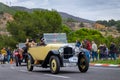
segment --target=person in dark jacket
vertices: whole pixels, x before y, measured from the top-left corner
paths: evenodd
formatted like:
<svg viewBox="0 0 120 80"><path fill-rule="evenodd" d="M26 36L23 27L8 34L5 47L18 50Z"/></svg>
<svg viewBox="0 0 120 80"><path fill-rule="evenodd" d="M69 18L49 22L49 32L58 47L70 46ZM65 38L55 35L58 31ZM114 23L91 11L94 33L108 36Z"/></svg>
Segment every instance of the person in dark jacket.
<svg viewBox="0 0 120 80"><path fill-rule="evenodd" d="M8 47L6 51L7 51L7 62L9 63L10 62L11 52L10 47Z"/></svg>
<svg viewBox="0 0 120 80"><path fill-rule="evenodd" d="M75 46L80 48L81 44L79 40L76 40L76 42Z"/></svg>
<svg viewBox="0 0 120 80"><path fill-rule="evenodd" d="M119 43L118 50L118 56L120 60L120 45Z"/></svg>
<svg viewBox="0 0 120 80"><path fill-rule="evenodd" d="M111 59L114 58L112 59L116 60L116 55L117 49L115 43L112 42L110 46L110 51Z"/></svg>

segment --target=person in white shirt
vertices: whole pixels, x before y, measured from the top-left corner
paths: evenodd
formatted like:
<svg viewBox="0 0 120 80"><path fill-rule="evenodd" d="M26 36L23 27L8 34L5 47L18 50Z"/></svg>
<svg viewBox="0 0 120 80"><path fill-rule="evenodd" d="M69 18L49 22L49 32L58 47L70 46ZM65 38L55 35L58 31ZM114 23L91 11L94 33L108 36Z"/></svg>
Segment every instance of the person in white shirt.
<svg viewBox="0 0 120 80"><path fill-rule="evenodd" d="M97 61L98 59L97 49L98 49L96 44L93 40L92 43L92 56L93 62L95 57L96 59Z"/></svg>

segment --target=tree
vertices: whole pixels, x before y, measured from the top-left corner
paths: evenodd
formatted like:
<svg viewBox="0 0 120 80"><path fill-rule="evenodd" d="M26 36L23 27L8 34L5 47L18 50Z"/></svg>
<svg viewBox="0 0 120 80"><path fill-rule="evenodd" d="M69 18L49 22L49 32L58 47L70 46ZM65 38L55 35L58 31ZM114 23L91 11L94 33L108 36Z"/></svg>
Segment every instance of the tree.
<svg viewBox="0 0 120 80"><path fill-rule="evenodd" d="M4 47L12 47L13 48L14 46L14 49L17 42L12 38L12 37L4 35L0 35L0 49Z"/></svg>
<svg viewBox="0 0 120 80"><path fill-rule="evenodd" d="M62 26L62 21L61 17L58 13L58 12L54 10L50 11L46 10L42 10L40 11L34 11L31 13L21 11L17 12L16 13L14 16L14 21L10 22L8 22L7 26L7 30L11 33L13 37L16 41L21 42L25 40L25 38L29 37L30 38L37 38L39 33L39 35L42 35L44 33L48 33L61 32Z"/></svg>
<svg viewBox="0 0 120 80"><path fill-rule="evenodd" d="M120 23L117 23L116 26L118 31L120 32Z"/></svg>
<svg viewBox="0 0 120 80"><path fill-rule="evenodd" d="M95 22L101 24L103 25L108 26L109 26L108 22L106 20L100 21L102 20L99 20Z"/></svg>
<svg viewBox="0 0 120 80"><path fill-rule="evenodd" d="M83 22L81 22L80 25L80 27L85 27Z"/></svg>
<svg viewBox="0 0 120 80"><path fill-rule="evenodd" d="M108 26L115 26L116 22L116 21L112 19L108 21Z"/></svg>

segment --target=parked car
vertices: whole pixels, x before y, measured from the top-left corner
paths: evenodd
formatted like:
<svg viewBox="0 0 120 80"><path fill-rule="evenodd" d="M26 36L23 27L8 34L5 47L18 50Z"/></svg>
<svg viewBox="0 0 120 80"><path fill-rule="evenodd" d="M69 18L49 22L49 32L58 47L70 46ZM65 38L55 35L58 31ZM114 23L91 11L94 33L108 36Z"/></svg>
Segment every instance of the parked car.
<svg viewBox="0 0 120 80"><path fill-rule="evenodd" d="M64 33L45 33L43 38L44 38L45 42L46 45L38 46L29 48L28 53L27 65L27 69L28 71L32 71L34 67L34 66L38 66L44 68L48 68L49 66L51 73L55 74L59 73L60 69L60 67L74 66L78 66L79 70L84 73L85 71L86 73L89 67L89 62L85 55L85 53L79 50L80 51L76 51L72 45L68 43L67 42L66 34Z"/></svg>

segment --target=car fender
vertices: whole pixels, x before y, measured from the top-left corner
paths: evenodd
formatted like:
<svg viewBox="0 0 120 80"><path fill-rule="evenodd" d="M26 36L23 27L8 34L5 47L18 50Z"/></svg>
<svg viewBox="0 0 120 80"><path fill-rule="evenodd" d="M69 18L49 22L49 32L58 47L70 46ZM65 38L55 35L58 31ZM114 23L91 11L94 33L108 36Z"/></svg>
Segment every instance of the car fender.
<svg viewBox="0 0 120 80"><path fill-rule="evenodd" d="M42 65L42 67L47 67L47 64L49 64L50 57L53 56L57 56L59 58L61 66L63 65L63 62L59 52L56 50L52 50L48 52L48 54L45 59Z"/></svg>

